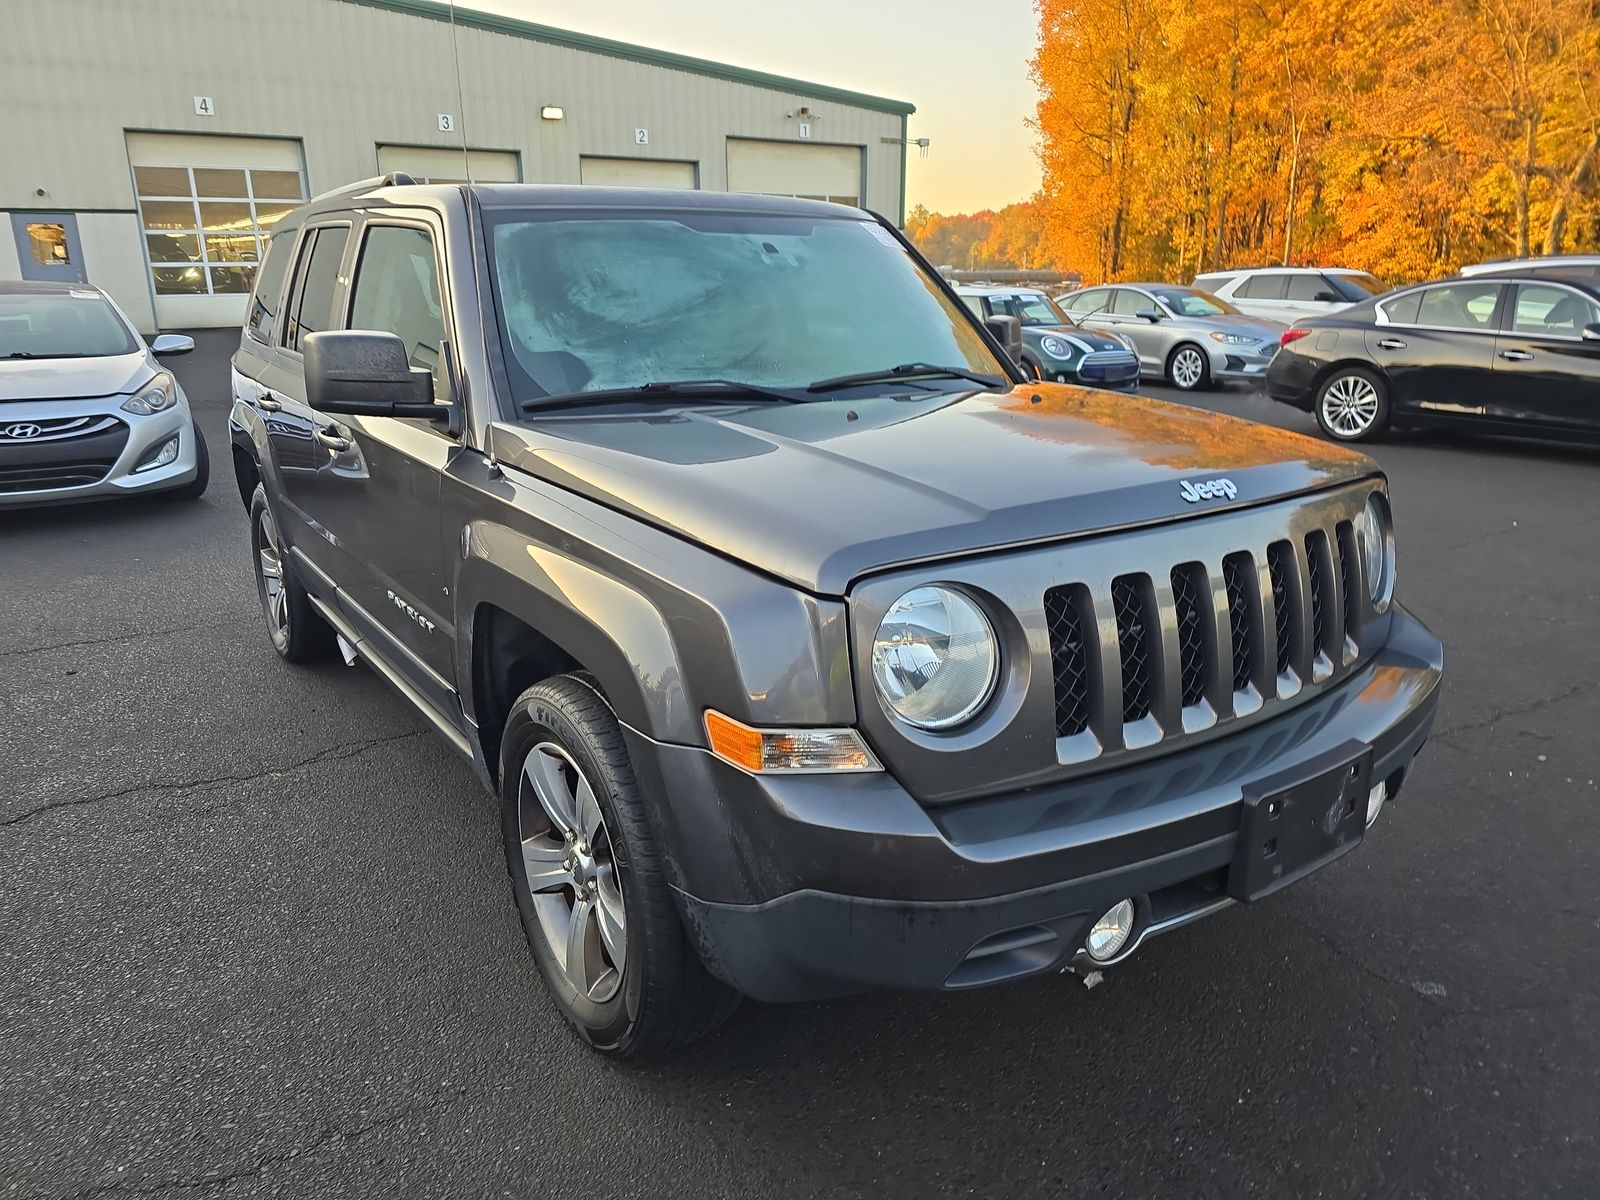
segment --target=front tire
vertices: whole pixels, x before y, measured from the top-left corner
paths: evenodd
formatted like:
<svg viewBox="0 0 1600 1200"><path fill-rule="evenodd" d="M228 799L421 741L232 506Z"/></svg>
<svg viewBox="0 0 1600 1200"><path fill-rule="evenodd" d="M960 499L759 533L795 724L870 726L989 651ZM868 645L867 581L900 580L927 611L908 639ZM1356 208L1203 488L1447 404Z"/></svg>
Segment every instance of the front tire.
<svg viewBox="0 0 1600 1200"><path fill-rule="evenodd" d="M514 702L503 734L500 764L503 842L512 889L529 945L555 1004L582 1037L599 1050L621 1058L656 1054L704 1036L726 1021L738 1006L740 996L708 974L687 939L666 877L664 857L640 793L622 734L611 708L587 677L563 674L529 688Z"/></svg>
<svg viewBox="0 0 1600 1200"><path fill-rule="evenodd" d="M1166 369L1167 378L1172 385L1182 391L1191 392L1204 390L1211 385L1209 359L1204 350L1191 343L1181 343L1169 357Z"/></svg>
<svg viewBox="0 0 1600 1200"><path fill-rule="evenodd" d="M1330 374L1318 388L1315 406L1316 419L1324 434L1336 441L1353 442L1375 439L1387 429L1390 421L1390 409L1384 380L1374 372L1360 367L1344 367Z"/></svg>
<svg viewBox="0 0 1600 1200"><path fill-rule="evenodd" d="M306 663L321 660L331 655L334 645L334 632L312 606L306 593L295 578L287 549L269 506L263 486L258 484L252 494L250 507L251 541L258 593L272 646L282 658L293 663Z"/></svg>

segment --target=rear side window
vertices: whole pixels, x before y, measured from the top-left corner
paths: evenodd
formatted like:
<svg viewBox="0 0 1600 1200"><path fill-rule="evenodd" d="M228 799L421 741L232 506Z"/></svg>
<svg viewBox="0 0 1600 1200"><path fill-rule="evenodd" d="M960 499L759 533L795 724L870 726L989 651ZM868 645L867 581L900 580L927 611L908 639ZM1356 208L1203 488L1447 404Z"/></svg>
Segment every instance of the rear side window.
<svg viewBox="0 0 1600 1200"><path fill-rule="evenodd" d="M1103 311L1108 304L1111 293L1108 289L1093 289L1070 299L1066 305L1069 311L1080 316L1089 316Z"/></svg>
<svg viewBox="0 0 1600 1200"><path fill-rule="evenodd" d="M1338 293L1330 283L1321 275L1295 275L1288 278L1287 298L1292 301L1328 301L1337 299Z"/></svg>
<svg viewBox="0 0 1600 1200"><path fill-rule="evenodd" d="M329 226L313 231L314 239L302 253L284 344L288 349L300 351L305 334L327 330L333 327L333 306L339 267L349 235L348 226Z"/></svg>
<svg viewBox="0 0 1600 1200"><path fill-rule="evenodd" d="M985 317L982 300L978 297L967 295L961 295L960 298L963 304L976 316L981 320Z"/></svg>
<svg viewBox="0 0 1600 1200"><path fill-rule="evenodd" d="M1230 283L1231 276L1220 274L1197 276L1190 285L1197 289L1213 293L1218 293Z"/></svg>
<svg viewBox="0 0 1600 1200"><path fill-rule="evenodd" d="M1493 329L1492 319L1502 285L1490 283L1459 283L1426 289L1422 294L1417 323L1424 326L1477 331L1489 331Z"/></svg>
<svg viewBox="0 0 1600 1200"><path fill-rule="evenodd" d="M1255 275L1246 280L1237 290L1235 294L1236 298L1274 300L1284 298L1287 284L1291 277L1282 272L1269 272Z"/></svg>
<svg viewBox="0 0 1600 1200"><path fill-rule="evenodd" d="M412 366L426 369L433 374L436 397L444 398L448 391L442 351L445 333L433 240L428 232L415 226L370 226L364 240L355 277L349 325L351 329L391 332L401 338Z"/></svg>
<svg viewBox="0 0 1600 1200"><path fill-rule="evenodd" d="M1416 324L1422 297L1422 292L1418 291L1403 295L1379 305L1379 309L1391 324Z"/></svg>
<svg viewBox="0 0 1600 1200"><path fill-rule="evenodd" d="M245 326L248 336L264 344L270 344L277 326L285 275L294 240L291 232L271 238L263 265L257 277Z"/></svg>

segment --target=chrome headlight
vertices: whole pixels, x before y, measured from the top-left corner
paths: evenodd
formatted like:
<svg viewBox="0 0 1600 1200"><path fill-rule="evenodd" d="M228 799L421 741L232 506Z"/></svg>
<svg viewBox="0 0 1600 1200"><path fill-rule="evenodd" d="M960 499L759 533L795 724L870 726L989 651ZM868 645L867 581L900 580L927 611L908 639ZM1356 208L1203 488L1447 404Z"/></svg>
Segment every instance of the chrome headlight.
<svg viewBox="0 0 1600 1200"><path fill-rule="evenodd" d="M1381 493L1375 492L1369 497L1365 506L1353 523L1356 544L1370 599L1379 613L1387 608L1393 589L1395 569L1394 537L1387 507Z"/></svg>
<svg viewBox="0 0 1600 1200"><path fill-rule="evenodd" d="M960 592L941 586L923 586L905 593L889 607L879 626L872 648L871 663L876 690L885 706L905 723L925 731L950 729L973 717L991 696L999 673L999 644L992 625L976 603Z"/></svg>
<svg viewBox="0 0 1600 1200"><path fill-rule="evenodd" d="M174 405L177 399L177 387L175 379L170 373L160 372L138 392L128 398L121 406L124 411L137 415L149 415L166 410Z"/></svg>
<svg viewBox="0 0 1600 1200"><path fill-rule="evenodd" d="M1253 344L1262 339L1254 337L1217 331L1213 331L1209 335L1211 339L1220 343L1234 345L1244 345Z"/></svg>
<svg viewBox="0 0 1600 1200"><path fill-rule="evenodd" d="M1062 339L1048 335L1041 338L1040 345L1043 352L1055 358L1062 359L1069 358L1072 353L1071 347Z"/></svg>

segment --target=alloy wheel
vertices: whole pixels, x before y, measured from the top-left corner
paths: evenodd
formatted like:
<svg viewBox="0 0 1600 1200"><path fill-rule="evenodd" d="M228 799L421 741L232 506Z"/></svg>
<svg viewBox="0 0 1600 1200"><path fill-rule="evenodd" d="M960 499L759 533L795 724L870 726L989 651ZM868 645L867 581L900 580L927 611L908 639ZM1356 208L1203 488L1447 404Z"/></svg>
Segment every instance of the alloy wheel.
<svg viewBox="0 0 1600 1200"><path fill-rule="evenodd" d="M259 591L265 617L274 639L281 643L288 638L290 616L284 576L282 544L273 518L269 510L263 509L261 513L257 547Z"/></svg>
<svg viewBox="0 0 1600 1200"><path fill-rule="evenodd" d="M1200 352L1192 348L1183 348L1175 355L1172 365L1173 383L1182 390L1191 390L1198 386L1203 376L1204 365Z"/></svg>
<svg viewBox="0 0 1600 1200"><path fill-rule="evenodd" d="M1321 402L1321 414L1326 425L1340 437L1358 437L1370 430L1377 418L1379 407L1378 391L1371 382L1361 375L1339 375L1324 390Z"/></svg>
<svg viewBox="0 0 1600 1200"><path fill-rule="evenodd" d="M626 963L626 923L621 880L608 831L594 789L569 753L554 742L542 742L531 748L524 761L518 785L517 816L522 858L540 932L551 955L580 995L601 1004L618 994Z"/></svg>

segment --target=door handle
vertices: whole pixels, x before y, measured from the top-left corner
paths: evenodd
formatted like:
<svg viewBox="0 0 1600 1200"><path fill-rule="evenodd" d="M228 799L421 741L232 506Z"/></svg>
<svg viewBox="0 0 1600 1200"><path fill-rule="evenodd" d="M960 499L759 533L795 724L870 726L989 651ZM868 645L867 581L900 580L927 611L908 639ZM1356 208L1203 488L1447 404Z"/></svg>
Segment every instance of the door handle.
<svg viewBox="0 0 1600 1200"><path fill-rule="evenodd" d="M1397 338L1386 338L1378 341L1377 345L1380 349L1389 350L1398 350L1406 348L1407 342Z"/></svg>
<svg viewBox="0 0 1600 1200"><path fill-rule="evenodd" d="M330 449L340 452L349 450L352 444L350 439L323 427L319 427L314 430L314 435L319 442Z"/></svg>
<svg viewBox="0 0 1600 1200"><path fill-rule="evenodd" d="M1529 361L1535 357L1531 352L1520 350L1503 350L1499 352L1499 357L1511 361Z"/></svg>
<svg viewBox="0 0 1600 1200"><path fill-rule="evenodd" d="M273 413L281 411L283 407L283 403L269 392L264 391L258 396L256 404L259 409L265 412Z"/></svg>

